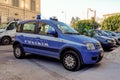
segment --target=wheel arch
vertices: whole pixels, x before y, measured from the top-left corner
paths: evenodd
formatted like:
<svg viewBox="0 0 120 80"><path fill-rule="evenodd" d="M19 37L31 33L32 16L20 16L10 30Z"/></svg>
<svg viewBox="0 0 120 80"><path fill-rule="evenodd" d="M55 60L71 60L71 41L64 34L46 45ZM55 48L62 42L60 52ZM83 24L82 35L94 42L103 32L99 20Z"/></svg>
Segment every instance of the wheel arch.
<svg viewBox="0 0 120 80"><path fill-rule="evenodd" d="M63 48L60 52L60 57L59 55L60 61L65 52L70 50L75 51L81 60L82 64L83 62L83 61L81 53L78 49L71 47L67 47Z"/></svg>
<svg viewBox="0 0 120 80"><path fill-rule="evenodd" d="M20 42L16 41L14 41L13 46L14 49L15 45L20 45L22 48L22 44L21 46Z"/></svg>
<svg viewBox="0 0 120 80"><path fill-rule="evenodd" d="M6 35L7 36L2 36L0 43L1 41L2 43L2 39L5 37L7 37L11 40L9 41L12 41L12 38L11 37Z"/></svg>

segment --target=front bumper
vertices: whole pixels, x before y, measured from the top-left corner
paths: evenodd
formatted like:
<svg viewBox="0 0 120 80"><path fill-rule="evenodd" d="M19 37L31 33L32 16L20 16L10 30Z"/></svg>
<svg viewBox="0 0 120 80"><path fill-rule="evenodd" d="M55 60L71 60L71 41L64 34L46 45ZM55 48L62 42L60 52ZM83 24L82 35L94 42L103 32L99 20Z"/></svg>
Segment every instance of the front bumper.
<svg viewBox="0 0 120 80"><path fill-rule="evenodd" d="M83 62L85 64L93 64L98 62L101 61L104 55L104 52L102 48L99 50L88 50L84 51L84 54L82 54Z"/></svg>
<svg viewBox="0 0 120 80"><path fill-rule="evenodd" d="M120 45L120 39L117 39L116 42L117 45Z"/></svg>
<svg viewBox="0 0 120 80"><path fill-rule="evenodd" d="M112 48L116 46L116 43L103 43L101 44L103 48Z"/></svg>

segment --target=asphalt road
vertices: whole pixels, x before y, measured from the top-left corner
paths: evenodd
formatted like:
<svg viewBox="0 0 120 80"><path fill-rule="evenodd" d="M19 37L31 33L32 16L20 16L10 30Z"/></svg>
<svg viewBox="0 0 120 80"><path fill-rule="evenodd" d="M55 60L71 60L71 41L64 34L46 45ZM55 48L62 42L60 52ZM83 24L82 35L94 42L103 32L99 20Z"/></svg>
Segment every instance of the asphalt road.
<svg viewBox="0 0 120 80"><path fill-rule="evenodd" d="M25 59L20 60L15 58L13 55L12 45L6 46L0 45L0 80L120 80L120 75L119 77L120 71L120 63L117 63L113 62L105 57L103 59L100 63L93 65L89 66L85 66L84 68L80 70L75 72L71 72L64 69L62 65L58 60L41 56L35 55L30 55L28 54ZM111 52L105 52L105 55L109 54Z"/></svg>

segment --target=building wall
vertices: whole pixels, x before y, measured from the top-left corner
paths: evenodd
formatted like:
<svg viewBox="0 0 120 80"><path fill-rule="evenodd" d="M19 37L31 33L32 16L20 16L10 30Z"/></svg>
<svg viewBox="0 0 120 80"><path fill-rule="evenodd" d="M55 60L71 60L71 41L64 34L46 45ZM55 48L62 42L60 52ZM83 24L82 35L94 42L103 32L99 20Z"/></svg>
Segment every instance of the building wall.
<svg viewBox="0 0 120 80"><path fill-rule="evenodd" d="M6 22L14 19L26 20L31 19L35 19L36 17L36 15L41 13L40 6L40 0L35 0L36 2L35 11L32 11L31 8L31 0L19 0L19 7L16 7L12 5L12 0L0 0L0 23Z"/></svg>
<svg viewBox="0 0 120 80"><path fill-rule="evenodd" d="M105 14L103 15L104 19L105 19L111 16L120 15L120 12L117 12L117 13Z"/></svg>

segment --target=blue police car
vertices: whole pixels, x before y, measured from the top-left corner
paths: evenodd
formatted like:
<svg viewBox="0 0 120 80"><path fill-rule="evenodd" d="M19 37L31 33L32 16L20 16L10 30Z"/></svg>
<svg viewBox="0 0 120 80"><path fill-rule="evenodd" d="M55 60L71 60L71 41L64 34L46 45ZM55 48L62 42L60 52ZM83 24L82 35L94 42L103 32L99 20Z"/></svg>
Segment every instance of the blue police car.
<svg viewBox="0 0 120 80"><path fill-rule="evenodd" d="M64 23L54 20L29 20L27 21L23 21L18 24L17 28L16 32L17 31L13 45L14 52L14 56L19 59L24 58L25 54L26 53L39 54L39 55L51 57L59 59L62 63L65 69L72 71L75 71L80 69L82 65L87 64L94 64L100 61L103 57L103 50L100 43L96 40L88 37L86 36L81 35L75 30L69 26Z"/></svg>

